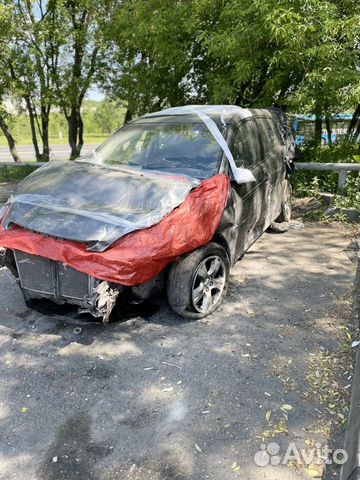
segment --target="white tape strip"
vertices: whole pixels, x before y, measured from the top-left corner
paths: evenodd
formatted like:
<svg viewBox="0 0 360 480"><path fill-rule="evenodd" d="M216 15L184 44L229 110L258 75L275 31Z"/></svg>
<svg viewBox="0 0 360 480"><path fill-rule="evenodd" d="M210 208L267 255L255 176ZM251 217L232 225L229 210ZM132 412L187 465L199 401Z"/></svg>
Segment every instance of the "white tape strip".
<svg viewBox="0 0 360 480"><path fill-rule="evenodd" d="M175 115L188 114L190 113L198 116L204 123L223 151L228 161L235 180L239 183L244 183L256 181L251 171L241 167L237 167L232 154L227 144L216 123L204 112L208 112L208 113L220 110L221 114L221 121L225 127L226 123L224 117L225 113L234 114L238 115L242 118L246 118L252 116L251 112L246 109L242 109L234 107L226 110L220 106L201 106L201 110L194 106L183 107L166 109L160 112L156 112L147 116L168 115Z"/></svg>

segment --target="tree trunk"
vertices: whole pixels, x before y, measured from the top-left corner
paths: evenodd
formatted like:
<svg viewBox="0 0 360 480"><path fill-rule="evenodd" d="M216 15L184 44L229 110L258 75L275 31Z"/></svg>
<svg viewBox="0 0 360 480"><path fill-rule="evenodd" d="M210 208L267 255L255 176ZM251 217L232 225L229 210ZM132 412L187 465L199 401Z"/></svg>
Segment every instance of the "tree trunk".
<svg viewBox="0 0 360 480"><path fill-rule="evenodd" d="M71 148L70 156L70 160L74 160L80 156L81 150L84 142L83 137L83 123L81 115L80 109L74 106L71 108L71 112L67 119L68 123L68 138L69 144Z"/></svg>
<svg viewBox="0 0 360 480"><path fill-rule="evenodd" d="M0 118L0 128L2 131L7 140L10 152L15 162L20 162L21 160L17 152L15 140L11 134L5 120L1 115Z"/></svg>
<svg viewBox="0 0 360 480"><path fill-rule="evenodd" d="M124 124L126 124L132 120L132 114L131 112L127 107L124 120Z"/></svg>
<svg viewBox="0 0 360 480"><path fill-rule="evenodd" d="M360 153L360 141L359 143L360 135L360 112L357 121L357 123L355 124L351 139L354 143L357 142L359 147L359 155Z"/></svg>
<svg viewBox="0 0 360 480"><path fill-rule="evenodd" d="M83 131L84 133L84 127L83 123L80 109L79 108L78 115L78 152L80 157L81 152L84 142Z"/></svg>
<svg viewBox="0 0 360 480"><path fill-rule="evenodd" d="M352 119L349 125L347 133L347 139L350 140L356 140L357 132L359 132L359 128L360 128L358 124L360 123L360 103L356 108L353 114Z"/></svg>
<svg viewBox="0 0 360 480"><path fill-rule="evenodd" d="M331 126L330 117L328 116L327 115L325 120L327 133L329 145L332 146L332 130Z"/></svg>
<svg viewBox="0 0 360 480"><path fill-rule="evenodd" d="M49 161L50 157L49 138L49 112L48 108L42 106L41 111L41 136L43 148L42 157L42 161L46 162Z"/></svg>
<svg viewBox="0 0 360 480"><path fill-rule="evenodd" d="M317 145L321 144L322 134L322 120L321 116L317 115L315 117L315 144Z"/></svg>
<svg viewBox="0 0 360 480"><path fill-rule="evenodd" d="M41 161L42 157L40 153L37 137L36 132L36 128L33 109L29 97L26 97L25 100L29 116L31 131L33 147L34 147L36 159L37 161Z"/></svg>
<svg viewBox="0 0 360 480"><path fill-rule="evenodd" d="M77 131L75 113L73 109L72 108L70 115L67 119L68 123L68 139L71 150L70 155L70 160L74 160L77 156L77 152L76 148L77 142Z"/></svg>

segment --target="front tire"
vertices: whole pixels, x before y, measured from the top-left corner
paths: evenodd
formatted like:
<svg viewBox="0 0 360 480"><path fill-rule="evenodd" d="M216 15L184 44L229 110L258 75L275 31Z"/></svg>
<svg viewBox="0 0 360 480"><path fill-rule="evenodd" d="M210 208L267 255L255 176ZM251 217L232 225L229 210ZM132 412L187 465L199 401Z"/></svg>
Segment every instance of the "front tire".
<svg viewBox="0 0 360 480"><path fill-rule="evenodd" d="M178 261L171 265L167 285L167 295L169 304L172 310L183 317L189 319L197 319L205 317L217 309L221 304L226 296L229 280L230 260L224 248L216 243L212 242L203 247L183 257Z"/></svg>

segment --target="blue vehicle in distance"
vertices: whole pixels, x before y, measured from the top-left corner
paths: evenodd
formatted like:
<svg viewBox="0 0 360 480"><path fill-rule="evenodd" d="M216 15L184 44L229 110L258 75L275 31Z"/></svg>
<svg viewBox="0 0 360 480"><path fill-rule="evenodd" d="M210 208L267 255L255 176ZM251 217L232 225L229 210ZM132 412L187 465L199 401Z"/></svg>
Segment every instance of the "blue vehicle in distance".
<svg viewBox="0 0 360 480"><path fill-rule="evenodd" d="M302 146L313 141L315 134L315 115L295 115L293 125L295 133L295 141L297 146ZM331 144L335 144L346 135L349 124L352 118L352 114L339 114L332 116L331 121L332 132L331 135ZM326 128L322 128L322 132L321 141L322 145L329 145L329 137ZM325 119L323 119L323 124L325 123Z"/></svg>

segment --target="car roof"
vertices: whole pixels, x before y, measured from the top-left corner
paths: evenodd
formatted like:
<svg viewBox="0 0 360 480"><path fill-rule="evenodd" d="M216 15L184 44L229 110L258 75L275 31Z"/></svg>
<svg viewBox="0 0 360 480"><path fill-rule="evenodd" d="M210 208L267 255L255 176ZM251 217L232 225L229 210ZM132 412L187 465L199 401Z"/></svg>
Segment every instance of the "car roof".
<svg viewBox="0 0 360 480"><path fill-rule="evenodd" d="M244 108L234 105L185 105L187 106L182 106L170 108L144 115L131 123L158 122L161 117L161 122L168 123L177 123L181 122L198 123L202 123L202 121L198 114L205 114L218 124L238 123L244 118L264 116L270 118L272 118L271 112L266 109L250 109Z"/></svg>

